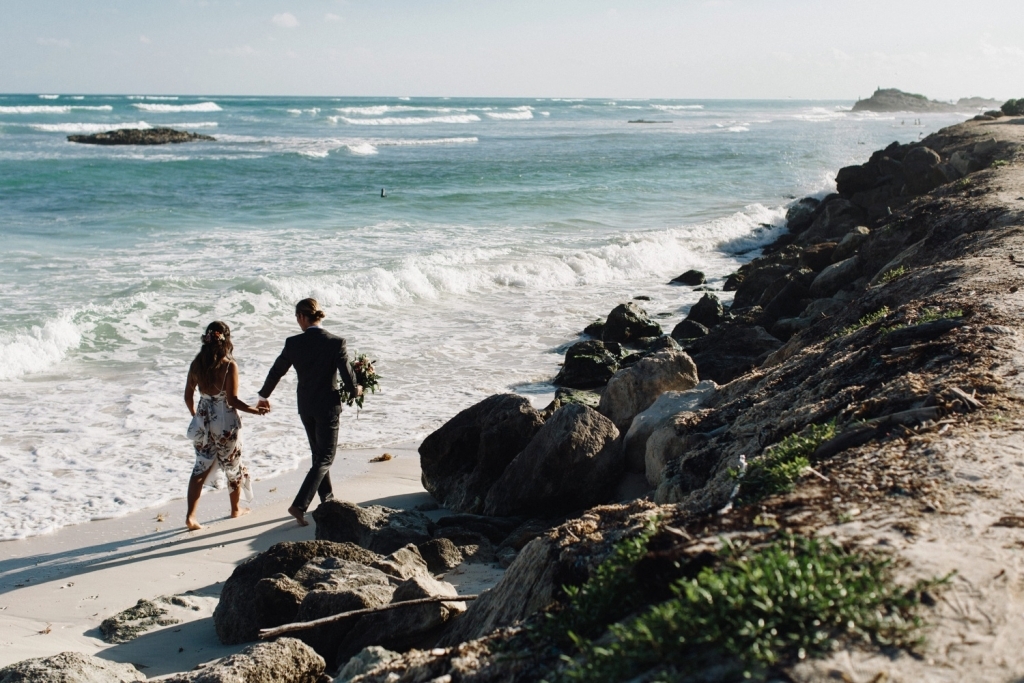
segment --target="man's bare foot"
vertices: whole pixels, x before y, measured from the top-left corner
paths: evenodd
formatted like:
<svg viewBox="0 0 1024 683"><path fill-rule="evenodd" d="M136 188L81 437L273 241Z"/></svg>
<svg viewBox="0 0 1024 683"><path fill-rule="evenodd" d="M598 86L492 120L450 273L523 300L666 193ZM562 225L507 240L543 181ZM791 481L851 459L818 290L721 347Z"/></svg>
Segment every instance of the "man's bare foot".
<svg viewBox="0 0 1024 683"><path fill-rule="evenodd" d="M194 517L190 516L186 518L186 525L188 529L193 531L202 529L203 527L196 521Z"/></svg>
<svg viewBox="0 0 1024 683"><path fill-rule="evenodd" d="M288 508L288 513L295 517L297 521L300 526L307 526L310 524L304 518L304 511L294 506Z"/></svg>
<svg viewBox="0 0 1024 683"><path fill-rule="evenodd" d="M231 512L231 517L236 518L240 517L251 512L251 508L239 508Z"/></svg>

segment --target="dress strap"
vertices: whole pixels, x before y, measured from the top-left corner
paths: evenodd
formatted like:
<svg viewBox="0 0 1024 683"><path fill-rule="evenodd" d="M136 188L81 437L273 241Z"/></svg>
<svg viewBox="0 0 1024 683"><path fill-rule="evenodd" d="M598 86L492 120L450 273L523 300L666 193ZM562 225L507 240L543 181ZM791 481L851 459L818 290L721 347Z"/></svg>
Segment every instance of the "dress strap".
<svg viewBox="0 0 1024 683"><path fill-rule="evenodd" d="M228 366L225 372L220 389L219 394L223 394L224 393L227 380L230 373L231 366L231 362L229 360Z"/></svg>

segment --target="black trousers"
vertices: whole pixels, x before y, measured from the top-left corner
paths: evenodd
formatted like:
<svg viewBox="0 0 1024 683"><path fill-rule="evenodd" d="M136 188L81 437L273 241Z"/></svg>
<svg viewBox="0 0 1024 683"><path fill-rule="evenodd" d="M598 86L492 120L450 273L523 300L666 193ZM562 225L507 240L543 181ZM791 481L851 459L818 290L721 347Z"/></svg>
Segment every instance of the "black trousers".
<svg viewBox="0 0 1024 683"><path fill-rule="evenodd" d="M307 510L315 494L319 494L322 503L334 498L329 471L336 453L339 428L339 415L342 407L337 406L313 413L300 413L300 418L306 430L312 454L312 464L293 502L293 506L303 511Z"/></svg>

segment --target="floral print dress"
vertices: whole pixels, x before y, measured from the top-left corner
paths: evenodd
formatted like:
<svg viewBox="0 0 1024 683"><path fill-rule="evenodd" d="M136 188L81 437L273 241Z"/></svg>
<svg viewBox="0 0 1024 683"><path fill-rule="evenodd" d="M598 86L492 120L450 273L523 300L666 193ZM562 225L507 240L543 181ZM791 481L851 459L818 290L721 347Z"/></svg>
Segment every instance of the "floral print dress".
<svg viewBox="0 0 1024 683"><path fill-rule="evenodd" d="M193 440L196 456L192 476L200 475L213 468L209 475L215 476L218 467L225 473L231 492L241 489L242 501L252 501L253 494L249 472L242 461L241 420L237 411L227 404L227 394L224 390L213 396L201 393L196 412L188 431L188 437ZM207 478L207 483L213 483Z"/></svg>

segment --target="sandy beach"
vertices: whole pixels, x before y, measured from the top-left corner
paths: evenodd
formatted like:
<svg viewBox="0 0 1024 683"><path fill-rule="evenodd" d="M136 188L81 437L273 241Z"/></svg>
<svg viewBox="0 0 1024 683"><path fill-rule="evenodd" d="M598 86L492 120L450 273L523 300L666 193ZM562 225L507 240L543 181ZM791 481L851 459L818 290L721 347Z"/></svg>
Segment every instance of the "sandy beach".
<svg viewBox="0 0 1024 683"><path fill-rule="evenodd" d="M192 533L184 528L184 499L124 517L67 527L56 533L3 543L0 564L0 667L25 659L75 651L119 662L132 663L150 678L192 669L195 665L242 650L243 646L222 646L216 636L212 616L222 585L239 562L279 542L314 539L314 525L299 527L285 511L305 472L301 470L254 484L255 498L252 512L236 520L228 517L227 489L205 491L200 503L201 530ZM395 448L350 450L337 457L369 463L364 473L335 485L338 497L358 503L408 508L431 500L420 484L419 458L412 443ZM139 599L151 600L163 596L181 596L180 605L167 605L169 615L180 622L151 631L127 643L110 645L100 638L99 624L106 618L136 604ZM462 590L479 590L475 582L493 583L494 569L477 565L459 567L445 578ZM370 459L387 451L394 459L369 465ZM439 510L428 514L437 517L445 513Z"/></svg>

